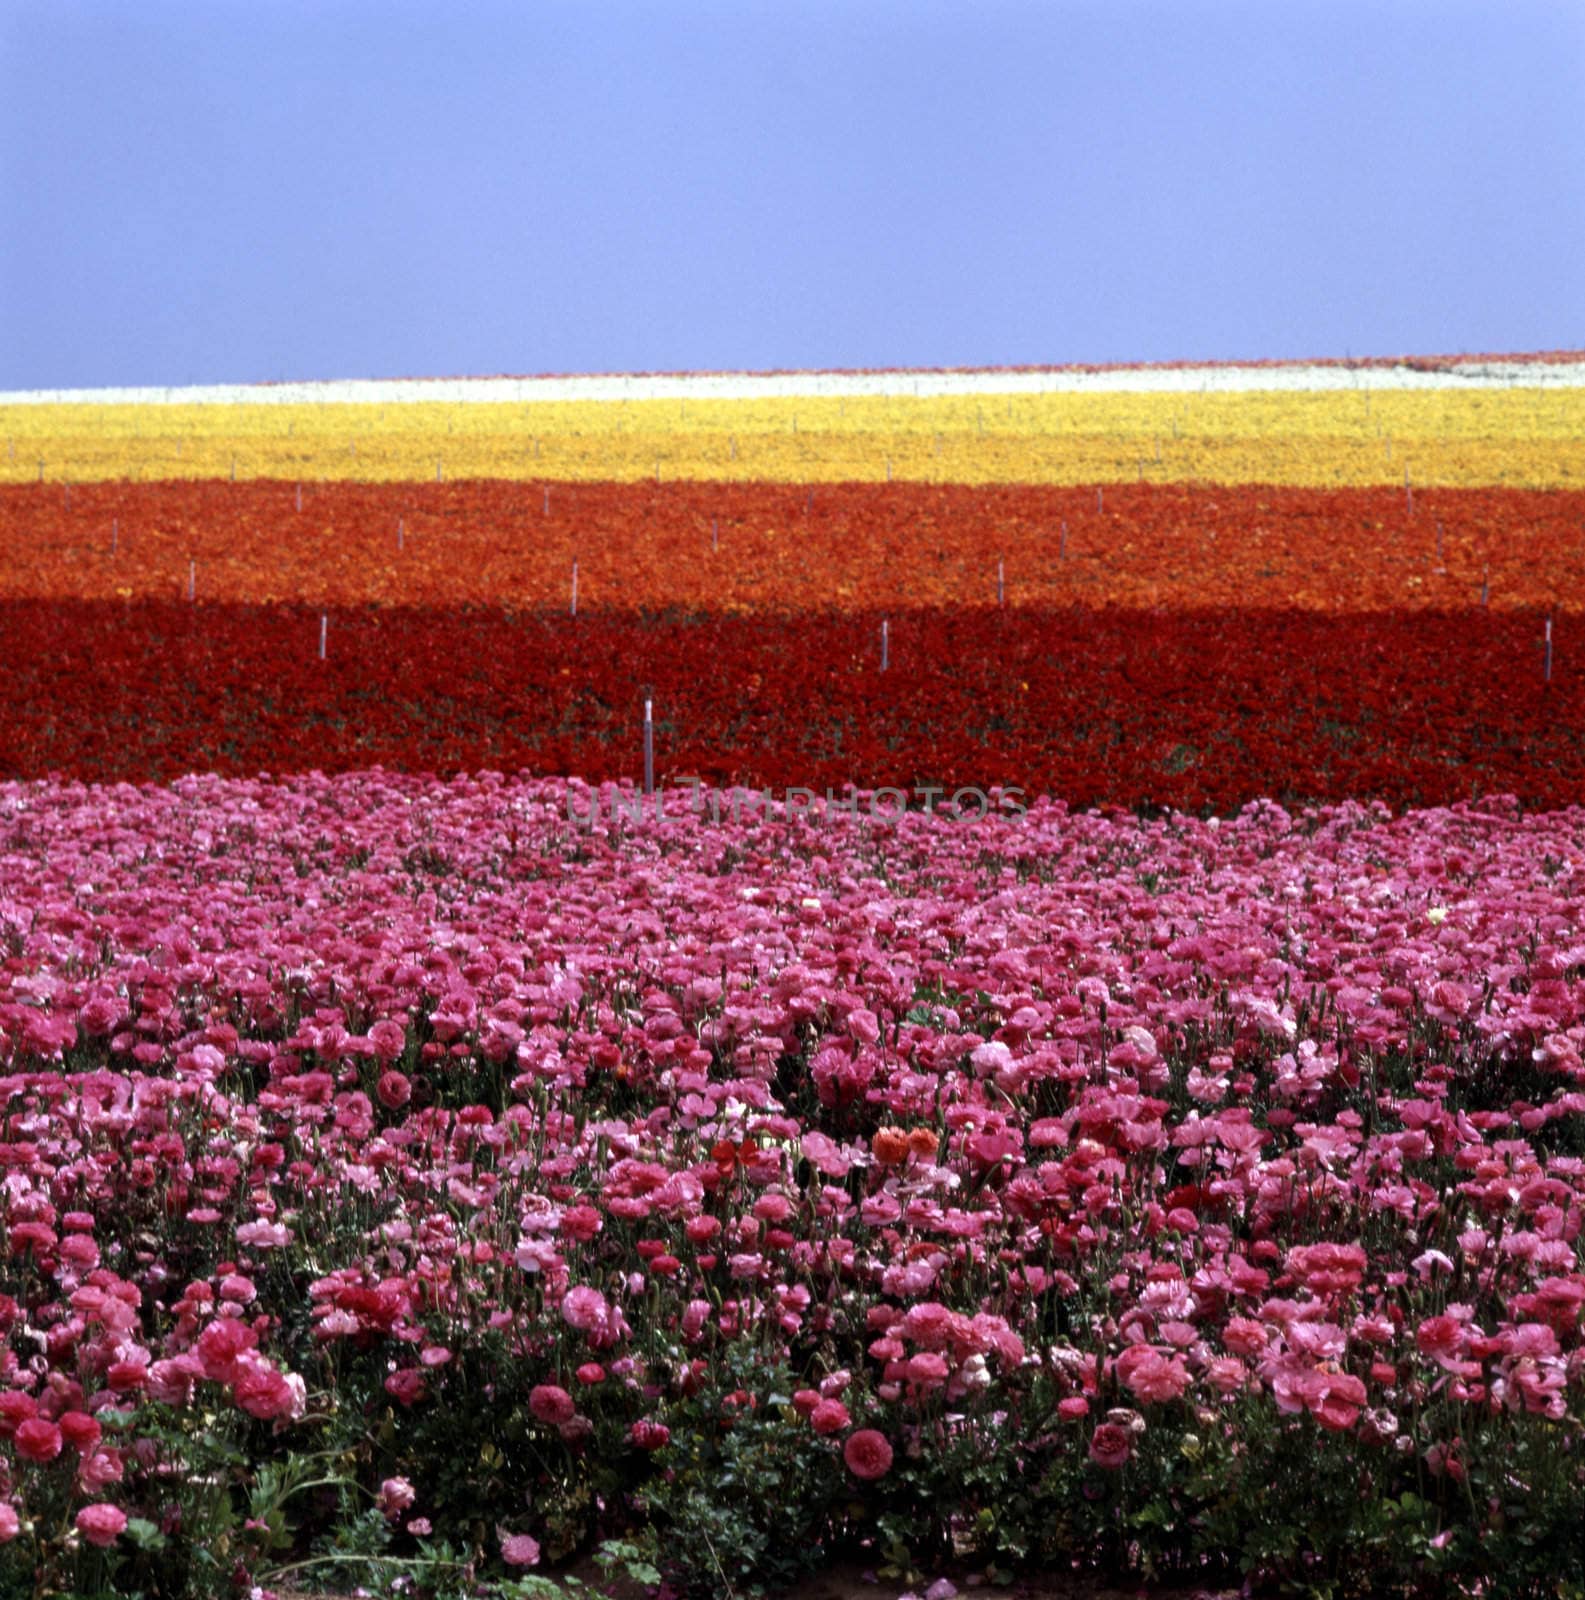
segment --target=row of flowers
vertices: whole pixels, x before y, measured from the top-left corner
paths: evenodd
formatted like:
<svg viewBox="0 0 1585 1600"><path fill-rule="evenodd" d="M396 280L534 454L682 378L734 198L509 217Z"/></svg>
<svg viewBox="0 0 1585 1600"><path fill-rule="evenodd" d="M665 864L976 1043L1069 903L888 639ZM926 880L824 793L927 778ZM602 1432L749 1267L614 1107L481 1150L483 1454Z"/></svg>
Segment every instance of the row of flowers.
<svg viewBox="0 0 1585 1600"><path fill-rule="evenodd" d="M673 1526L679 1567L723 1450L783 1472L763 1509L785 1547L937 1526L948 1541L1072 1558L1154 1537L1197 1559L1255 1533L1227 1523L1230 1484L1281 1498L1283 1473L1410 1518L1433 1553L1477 1571L1517 1518L1538 1538L1582 1509L1575 1448L1580 1424L1585 1003L1585 815L1523 816L1507 801L1402 817L1355 805L1294 815L1265 802L1228 821L1110 819L1040 804L1016 819L820 817L580 827L590 791L489 775L447 783L379 774L278 784L190 777L166 788L17 783L0 788L0 1261L0 1572L68 1574L78 1546L195 1542L218 1473L320 1451L341 1461L401 1549L442 1534L521 1564L643 1511ZM259 1512L228 1544L243 1577L275 1547L301 1555L320 1529L307 1502L289 1530Z"/></svg>
<svg viewBox="0 0 1585 1600"><path fill-rule="evenodd" d="M1398 806L1510 791L1532 804L1568 804L1585 791L1583 683L1567 618L1551 628L1538 615L1418 612L1342 615L1226 609L1209 613L1070 609L721 617L409 610L0 601L0 648L8 663L8 711L0 727L0 775L140 779L211 769L231 774L370 766L445 772L479 768L640 778L643 701L652 701L655 776L778 786L1007 785L1083 803L1233 808L1266 789L1285 799L1373 795Z"/></svg>
<svg viewBox="0 0 1585 1600"><path fill-rule="evenodd" d="M1420 484L1578 488L1585 479L1585 388L1075 393L651 400L508 403L0 405L0 484L132 478L424 481L485 478L629 481L653 478L809 482L905 480L975 483L1183 482L1386 485L1401 483L1406 465Z"/></svg>
<svg viewBox="0 0 1585 1600"><path fill-rule="evenodd" d="M0 517L26 534L0 545L0 595L65 599L186 598L208 601L572 607L572 563L577 562L580 609L845 610L868 607L1104 604L1201 608L1273 603L1313 610L1454 609L1572 606L1585 574L1585 492L1447 489L1432 491L1128 485L1063 489L1010 486L533 483L395 484L207 481L24 486L0 490Z"/></svg>

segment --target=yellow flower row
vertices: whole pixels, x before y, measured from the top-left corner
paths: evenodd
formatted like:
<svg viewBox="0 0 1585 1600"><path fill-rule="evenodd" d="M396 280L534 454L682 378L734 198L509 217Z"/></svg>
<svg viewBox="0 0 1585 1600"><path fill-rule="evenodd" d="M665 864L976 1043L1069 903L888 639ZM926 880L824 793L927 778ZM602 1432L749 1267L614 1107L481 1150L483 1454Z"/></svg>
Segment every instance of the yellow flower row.
<svg viewBox="0 0 1585 1600"><path fill-rule="evenodd" d="M802 482L903 480L968 483L1209 482L1322 486L1395 484L1467 486L1585 487L1585 388L1074 394L501 403L66 405L0 406L0 482L253 478L392 481L481 478L630 481L647 478Z"/></svg>

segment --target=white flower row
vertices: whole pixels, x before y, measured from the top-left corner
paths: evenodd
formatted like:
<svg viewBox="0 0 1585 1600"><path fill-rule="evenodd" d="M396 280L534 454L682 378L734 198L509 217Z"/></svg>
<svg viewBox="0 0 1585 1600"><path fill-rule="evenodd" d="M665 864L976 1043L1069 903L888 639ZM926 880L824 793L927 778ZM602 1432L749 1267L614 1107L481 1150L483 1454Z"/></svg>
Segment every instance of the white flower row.
<svg viewBox="0 0 1585 1600"><path fill-rule="evenodd" d="M855 372L721 373L429 379L368 379L257 384L0 391L0 404L226 404L466 402L514 403L659 399L744 399L814 396L939 396L985 394L1148 392L1208 393L1267 390L1557 388L1585 386L1585 357L1575 360L1465 359L1447 364L1287 364Z"/></svg>

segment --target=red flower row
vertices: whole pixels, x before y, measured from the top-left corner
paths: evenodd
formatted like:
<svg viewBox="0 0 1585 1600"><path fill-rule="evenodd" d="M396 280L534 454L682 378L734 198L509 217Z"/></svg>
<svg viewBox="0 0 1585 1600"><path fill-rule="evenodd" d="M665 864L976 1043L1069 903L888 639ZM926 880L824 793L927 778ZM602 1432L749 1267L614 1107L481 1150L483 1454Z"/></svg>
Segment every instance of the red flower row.
<svg viewBox="0 0 1585 1600"><path fill-rule="evenodd" d="M1585 801L1585 680L1572 666L1573 637L1559 624L1551 680L1544 679L1543 625L1538 616L1417 612L1346 615L1227 609L1201 613L1072 608L898 612L886 619L889 666L882 671L879 613L774 618L614 615L210 606L147 602L0 602L0 649L9 665L6 718L0 725L0 775L144 781L201 769L230 774L312 769L517 770L607 778L640 777L642 700L654 699L656 776L784 787L1012 785L1076 802L1231 807L1263 793L1285 800L1367 795L1402 805L1508 791L1537 806Z"/></svg>

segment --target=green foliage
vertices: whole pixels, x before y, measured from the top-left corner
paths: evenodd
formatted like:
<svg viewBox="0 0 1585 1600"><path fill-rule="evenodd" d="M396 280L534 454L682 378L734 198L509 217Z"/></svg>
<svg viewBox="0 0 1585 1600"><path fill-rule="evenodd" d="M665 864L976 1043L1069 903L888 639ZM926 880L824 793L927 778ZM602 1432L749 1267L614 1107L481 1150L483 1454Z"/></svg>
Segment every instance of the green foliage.
<svg viewBox="0 0 1585 1600"><path fill-rule="evenodd" d="M791 1378L785 1367L755 1358L754 1351L734 1351L724 1358L726 1384L738 1381L736 1390L704 1392L667 1410L672 1439L662 1454L665 1470L647 1485L643 1498L654 1561L672 1584L690 1594L722 1598L790 1583L818 1569L829 1556L832 1511L847 1482L836 1446L817 1439L790 1406Z"/></svg>

